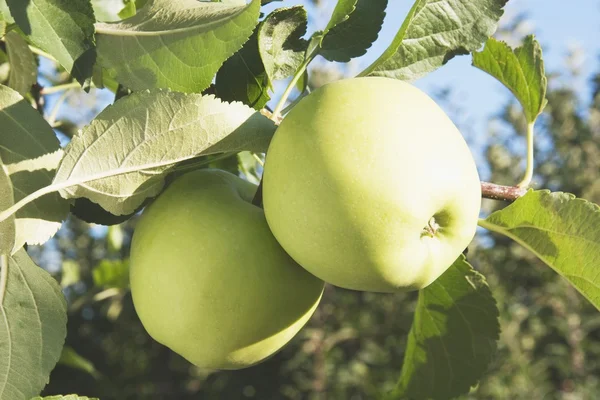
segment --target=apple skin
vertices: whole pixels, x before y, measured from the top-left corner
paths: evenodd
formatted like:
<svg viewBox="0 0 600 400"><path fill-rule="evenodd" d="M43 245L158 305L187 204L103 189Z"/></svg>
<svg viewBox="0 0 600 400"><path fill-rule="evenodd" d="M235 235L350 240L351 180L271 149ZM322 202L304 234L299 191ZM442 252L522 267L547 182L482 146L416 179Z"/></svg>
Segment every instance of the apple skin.
<svg viewBox="0 0 600 400"><path fill-rule="evenodd" d="M283 347L307 322L317 307L323 291L324 283L297 265L282 249L270 232L262 209L251 203L256 186L229 173L217 170L198 170L179 177L146 209L136 227L132 240L130 278L134 306L145 328L154 339L175 351L197 366L212 369L238 369L250 366L268 358Z"/></svg>
<svg viewBox="0 0 600 400"><path fill-rule="evenodd" d="M402 81L378 77L367 77L337 81L324 86L301 100L287 115L277 130L267 153L263 181L263 203L268 224L279 243L304 268L330 284L349 289L378 292L391 292L424 288L436 279L453 263L474 237L481 203L480 181L474 160L460 132L435 102L419 89ZM425 229L433 216L438 227L431 236Z"/></svg>

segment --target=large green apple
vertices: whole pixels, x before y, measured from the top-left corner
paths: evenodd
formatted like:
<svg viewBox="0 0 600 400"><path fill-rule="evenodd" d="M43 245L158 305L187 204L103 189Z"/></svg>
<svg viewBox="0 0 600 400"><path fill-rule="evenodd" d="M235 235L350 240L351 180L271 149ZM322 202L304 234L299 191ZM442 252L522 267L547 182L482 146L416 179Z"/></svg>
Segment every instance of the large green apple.
<svg viewBox="0 0 600 400"><path fill-rule="evenodd" d="M198 170L179 177L145 210L134 232L131 250L131 290L135 308L145 328L154 339L175 351L197 366L214 369L239 369L258 363L282 348L305 324L319 303L324 284L299 266L286 254L269 231L262 209L251 203L256 186L224 171L212 170Z"/></svg>
<svg viewBox="0 0 600 400"><path fill-rule="evenodd" d="M342 80L324 86L300 101L283 120L269 147L265 163L263 200L267 221L278 242L300 265L326 282L349 289L382 292L423 288L440 276L457 258L474 237L481 201L480 182L474 160L460 132L431 98L410 84L387 78L368 77Z"/></svg>

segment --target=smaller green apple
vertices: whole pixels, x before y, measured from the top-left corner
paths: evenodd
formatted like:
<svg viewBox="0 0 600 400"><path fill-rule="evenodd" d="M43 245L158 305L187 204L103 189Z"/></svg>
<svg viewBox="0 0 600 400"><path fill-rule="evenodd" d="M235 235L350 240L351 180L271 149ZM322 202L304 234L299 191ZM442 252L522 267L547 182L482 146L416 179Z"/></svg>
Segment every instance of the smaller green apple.
<svg viewBox="0 0 600 400"><path fill-rule="evenodd" d="M239 369L258 363L281 349L306 323L318 305L323 291L323 282L301 268L282 249L269 230L262 209L251 203L256 186L224 171L212 170L197 170L178 178L144 211L133 236L131 252L131 290L136 310L145 328L153 338L181 355L197 366L215 369Z"/></svg>

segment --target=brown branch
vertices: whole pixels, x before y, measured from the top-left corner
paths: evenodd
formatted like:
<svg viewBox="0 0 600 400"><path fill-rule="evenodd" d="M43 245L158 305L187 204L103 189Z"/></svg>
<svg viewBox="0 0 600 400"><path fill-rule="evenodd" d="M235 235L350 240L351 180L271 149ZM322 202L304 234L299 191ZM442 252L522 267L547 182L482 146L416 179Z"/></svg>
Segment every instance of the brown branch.
<svg viewBox="0 0 600 400"><path fill-rule="evenodd" d="M481 181L481 187L482 197L489 199L500 200L510 202L514 201L526 194L528 188L524 188L512 186L505 186Z"/></svg>

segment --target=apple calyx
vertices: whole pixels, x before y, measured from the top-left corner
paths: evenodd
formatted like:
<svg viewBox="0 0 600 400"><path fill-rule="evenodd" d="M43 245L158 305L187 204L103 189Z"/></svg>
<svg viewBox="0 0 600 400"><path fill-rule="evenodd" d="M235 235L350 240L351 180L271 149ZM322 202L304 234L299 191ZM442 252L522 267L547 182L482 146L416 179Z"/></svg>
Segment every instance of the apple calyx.
<svg viewBox="0 0 600 400"><path fill-rule="evenodd" d="M421 237L426 236L433 238L436 234L440 228L440 226L436 221L435 216L432 216L429 220L427 224L423 229L421 236Z"/></svg>

